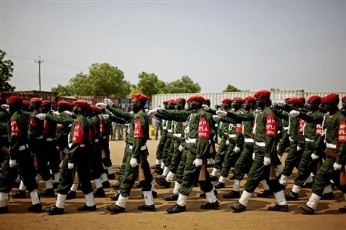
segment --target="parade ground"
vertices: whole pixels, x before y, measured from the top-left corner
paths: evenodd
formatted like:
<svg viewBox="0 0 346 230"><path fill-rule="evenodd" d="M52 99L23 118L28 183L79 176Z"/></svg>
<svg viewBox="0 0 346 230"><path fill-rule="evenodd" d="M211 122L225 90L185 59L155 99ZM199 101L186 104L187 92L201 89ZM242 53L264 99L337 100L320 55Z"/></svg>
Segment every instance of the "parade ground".
<svg viewBox="0 0 346 230"><path fill-rule="evenodd" d="M298 206L305 203L312 192L307 188L302 189L299 201L289 201L289 213L267 211L268 207L275 204L275 198L257 198L254 193L244 213L233 213L228 205L235 200L222 199L222 195L230 191L233 182L228 180L225 188L218 190L220 206L219 210L200 210L200 205L206 203L206 199L199 197L199 186L194 188L188 199L186 212L175 214L167 214L166 209L175 204L175 202L167 202L162 198L171 193L173 188L173 182L170 189L157 187L158 196L155 200L156 212L144 212L137 210L137 206L145 203L138 188L133 188L125 213L113 215L108 212L105 207L113 202L107 197L115 191L111 188L105 189L107 198L95 198L98 210L94 212L78 212L77 208L85 203L84 194L79 190L77 194L77 199L66 201L65 215L50 216L46 213L28 213L26 209L30 205L31 201L28 194L26 199L9 199L9 213L0 215L0 229L34 229L38 230L55 229L63 230L76 229L178 229L238 229L276 229L315 229L344 229L346 222L346 215L339 213L338 209L346 204L343 200L343 195L339 190L334 191L336 199L331 201L322 200L319 204L315 215L301 215ZM110 141L111 155L115 171L119 171L119 165L122 159L125 141ZM155 154L158 140L148 140L149 155L151 165L155 164ZM55 203L55 198L49 198L41 197L42 206L49 206ZM39 182L40 192L44 191L44 182ZM292 178L286 190L287 193L292 186ZM111 184L116 184L117 180L110 180ZM260 186L255 192L263 191Z"/></svg>

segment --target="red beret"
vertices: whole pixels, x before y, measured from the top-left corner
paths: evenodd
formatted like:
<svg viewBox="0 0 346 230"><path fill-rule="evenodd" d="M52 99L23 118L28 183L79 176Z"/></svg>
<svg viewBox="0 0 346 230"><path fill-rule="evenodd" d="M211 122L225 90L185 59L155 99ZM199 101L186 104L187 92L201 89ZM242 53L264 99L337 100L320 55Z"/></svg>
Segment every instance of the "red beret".
<svg viewBox="0 0 346 230"><path fill-rule="evenodd" d="M342 101L346 101L346 96L345 96L341 98Z"/></svg>
<svg viewBox="0 0 346 230"><path fill-rule="evenodd" d="M222 101L223 104L228 104L232 103L232 99L230 98L224 98Z"/></svg>
<svg viewBox="0 0 346 230"><path fill-rule="evenodd" d="M232 99L234 103L235 102L241 102L242 104L243 100L243 99L239 97L236 97Z"/></svg>
<svg viewBox="0 0 346 230"><path fill-rule="evenodd" d="M97 113L101 113L101 111L96 105L92 105L90 108L91 110Z"/></svg>
<svg viewBox="0 0 346 230"><path fill-rule="evenodd" d="M197 95L193 96L192 96L186 101L188 102L195 101L199 101L203 103L205 102L205 98L201 96Z"/></svg>
<svg viewBox="0 0 346 230"><path fill-rule="evenodd" d="M58 101L57 104L57 106L70 106L70 103L65 101Z"/></svg>
<svg viewBox="0 0 346 230"><path fill-rule="evenodd" d="M327 102L326 101L326 97L322 97L321 100L321 104L326 104Z"/></svg>
<svg viewBox="0 0 346 230"><path fill-rule="evenodd" d="M184 98L178 98L173 102L176 104L180 104L178 103L183 102L184 104L185 100Z"/></svg>
<svg viewBox="0 0 346 230"><path fill-rule="evenodd" d="M163 101L163 104L168 104L169 102L169 100L165 100L167 101Z"/></svg>
<svg viewBox="0 0 346 230"><path fill-rule="evenodd" d="M8 104L15 103L17 102L22 103L22 98L19 96L12 96L8 98Z"/></svg>
<svg viewBox="0 0 346 230"><path fill-rule="evenodd" d="M175 104L175 99L172 99L168 101L168 104Z"/></svg>
<svg viewBox="0 0 346 230"><path fill-rule="evenodd" d="M78 100L73 102L73 106L79 106L87 108L90 106L88 102L84 100Z"/></svg>
<svg viewBox="0 0 346 230"><path fill-rule="evenodd" d="M270 91L266 90L259 90L261 91L257 91L254 95L255 98L258 99L256 98L270 97L270 93L271 95Z"/></svg>
<svg viewBox="0 0 346 230"><path fill-rule="evenodd" d="M301 103L301 100L298 98L291 98L286 102L290 104L295 104L296 105Z"/></svg>
<svg viewBox="0 0 346 230"><path fill-rule="evenodd" d="M23 100L22 103L22 105L26 106L30 106L30 102L27 100Z"/></svg>
<svg viewBox="0 0 346 230"><path fill-rule="evenodd" d="M255 102L256 100L254 97L250 96L247 97L246 98L245 96L244 101L251 102Z"/></svg>
<svg viewBox="0 0 346 230"><path fill-rule="evenodd" d="M330 93L332 94L327 95L324 100L325 103L335 103L333 102L339 103L339 95L334 93Z"/></svg>
<svg viewBox="0 0 346 230"><path fill-rule="evenodd" d="M299 99L301 104L305 104L306 101L304 97L300 97L297 99Z"/></svg>
<svg viewBox="0 0 346 230"><path fill-rule="evenodd" d="M30 99L30 102L33 103L41 103L42 101L40 98L34 97Z"/></svg>
<svg viewBox="0 0 346 230"><path fill-rule="evenodd" d="M51 105L51 101L47 100L43 100L41 104L43 106L47 105Z"/></svg>
<svg viewBox="0 0 346 230"><path fill-rule="evenodd" d="M146 95L138 93L139 94L136 94L132 95L132 99L136 99L140 101L147 101L148 99L148 97Z"/></svg>
<svg viewBox="0 0 346 230"><path fill-rule="evenodd" d="M310 99L309 97L307 102L310 103L316 102L319 103L321 102L321 97L320 97L316 95L313 95L315 96L311 96Z"/></svg>

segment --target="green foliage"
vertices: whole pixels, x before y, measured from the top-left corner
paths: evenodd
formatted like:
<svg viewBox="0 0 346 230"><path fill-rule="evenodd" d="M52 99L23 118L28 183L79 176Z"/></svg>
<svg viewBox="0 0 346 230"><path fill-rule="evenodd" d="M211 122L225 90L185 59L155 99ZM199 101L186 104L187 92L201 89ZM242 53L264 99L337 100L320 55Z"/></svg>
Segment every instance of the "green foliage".
<svg viewBox="0 0 346 230"><path fill-rule="evenodd" d="M104 96L108 96L124 98L130 93L130 83L124 79L124 75L122 71L116 67L114 67L107 63L100 64L96 63L91 65L89 69L89 74L79 73L69 81L70 84L66 86L59 85L58 87L52 89L60 95L66 95L65 92L68 95L83 95Z"/></svg>
<svg viewBox="0 0 346 230"><path fill-rule="evenodd" d="M241 92L241 90L232 85L228 84L225 90L222 91L224 92Z"/></svg>
<svg viewBox="0 0 346 230"><path fill-rule="evenodd" d="M132 91L140 92L144 94L150 98L154 94L165 93L166 83L161 80L159 80L157 76L153 73L150 74L145 72L143 72L138 75L139 81L134 91L133 89Z"/></svg>
<svg viewBox="0 0 346 230"><path fill-rule="evenodd" d="M76 94L72 91L70 86L69 85L65 86L63 86L59 84L58 85L57 87L53 87L51 90L52 92L57 94L59 96L72 96Z"/></svg>
<svg viewBox="0 0 346 230"><path fill-rule="evenodd" d="M166 87L166 92L164 93L199 93L201 90L201 88L198 83L194 83L188 76L182 76L181 79L168 83Z"/></svg>
<svg viewBox="0 0 346 230"><path fill-rule="evenodd" d="M12 91L16 88L15 87L10 85L9 82L11 77L13 77L13 62L10 60L4 60L6 54L7 53L2 50L0 50L0 89L4 91Z"/></svg>

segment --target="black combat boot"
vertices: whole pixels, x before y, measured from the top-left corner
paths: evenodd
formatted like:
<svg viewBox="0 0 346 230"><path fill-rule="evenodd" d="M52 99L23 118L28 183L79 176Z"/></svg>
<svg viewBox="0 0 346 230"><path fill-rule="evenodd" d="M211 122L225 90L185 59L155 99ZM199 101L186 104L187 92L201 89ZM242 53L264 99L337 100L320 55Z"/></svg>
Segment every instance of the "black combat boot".
<svg viewBox="0 0 346 230"><path fill-rule="evenodd" d="M75 199L76 197L76 192L75 191L71 191L71 190L67 193L66 200Z"/></svg>
<svg viewBox="0 0 346 230"><path fill-rule="evenodd" d="M169 195L164 197L165 200L168 201L176 201L178 198L179 194L171 194Z"/></svg>
<svg viewBox="0 0 346 230"><path fill-rule="evenodd" d="M315 211L315 210L305 204L304 205L300 205L299 207L302 212L302 214L309 215L313 215Z"/></svg>
<svg viewBox="0 0 346 230"><path fill-rule="evenodd" d="M269 207L268 208L269 211L275 211L288 212L288 205L280 205L276 204L275 206Z"/></svg>
<svg viewBox="0 0 346 230"><path fill-rule="evenodd" d="M237 213L242 212L246 210L246 206L243 205L239 202L235 202L237 203L232 203L230 206L230 208L234 211L232 212Z"/></svg>
<svg viewBox="0 0 346 230"><path fill-rule="evenodd" d="M175 205L167 209L167 212L170 214L184 212L186 211L186 206L181 206L177 204L175 204Z"/></svg>
<svg viewBox="0 0 346 230"><path fill-rule="evenodd" d="M216 201L212 203L209 202L205 204L200 206L201 209L215 209L219 208L219 203L220 202Z"/></svg>
<svg viewBox="0 0 346 230"><path fill-rule="evenodd" d="M91 206L87 206L85 203L84 205L76 209L79 211L96 211L97 209L96 205Z"/></svg>
<svg viewBox="0 0 346 230"><path fill-rule="evenodd" d="M230 199L236 198L240 198L241 196L239 191L232 191L234 190L230 191L230 192L223 195L223 198Z"/></svg>
<svg viewBox="0 0 346 230"><path fill-rule="evenodd" d="M125 212L125 208L119 206L115 204L110 205L106 206L106 209L111 212L115 214L121 213Z"/></svg>
<svg viewBox="0 0 346 230"><path fill-rule="evenodd" d="M146 204L139 206L138 205L137 209L143 211L147 211L154 212L156 210L155 205L144 205Z"/></svg>
<svg viewBox="0 0 346 230"><path fill-rule="evenodd" d="M27 209L29 212L42 213L43 211L41 203L37 203L39 204L32 205L27 208Z"/></svg>
<svg viewBox="0 0 346 230"><path fill-rule="evenodd" d="M292 191L290 193L286 194L285 195L286 200L290 201L294 201L298 200L298 193L296 193Z"/></svg>

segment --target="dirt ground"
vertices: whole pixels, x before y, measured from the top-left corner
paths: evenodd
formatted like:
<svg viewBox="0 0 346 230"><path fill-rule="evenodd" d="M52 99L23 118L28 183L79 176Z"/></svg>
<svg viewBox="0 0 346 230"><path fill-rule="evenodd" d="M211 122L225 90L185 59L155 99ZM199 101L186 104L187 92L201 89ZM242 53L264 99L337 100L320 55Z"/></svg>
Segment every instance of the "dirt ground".
<svg viewBox="0 0 346 230"><path fill-rule="evenodd" d="M144 202L140 195L139 188L133 188L125 213L113 215L108 212L104 207L113 202L107 197L114 192L111 188L106 189L107 198L96 198L98 210L96 212L82 213L76 211L77 207L82 206L85 202L83 194L78 190L78 198L74 200L67 200L65 208L65 215L50 216L46 213L35 214L26 212L26 208L31 205L30 198L22 199L10 199L9 204L10 213L6 214L0 215L0 229L268 229L272 228L279 229L344 229L346 222L346 214L341 214L336 210L345 205L341 191L334 191L337 200L329 201L321 201L316 214L312 216L301 215L297 206L306 202L311 193L309 189L302 189L300 200L296 202L289 202L289 213L284 213L270 212L266 210L268 206L276 204L274 198L265 199L256 197L256 194L252 197L245 212L241 213L233 213L228 206L232 202L237 200L227 200L222 198L222 194L229 192L233 182L227 181L226 188L219 189L219 201L221 205L218 210L202 210L198 207L207 201L203 198L199 198L199 188L195 187L189 197L187 205L187 211L183 213L173 214L167 214L166 209L176 203L164 201L163 197L172 191L172 187L168 189L157 188L158 196L155 200L155 205L158 211L150 213L138 211L136 207ZM114 170L118 171L125 145L124 141L110 141L112 162L113 160ZM148 145L150 152L150 160L151 164L155 164L155 152L158 141L153 140L149 140ZM55 203L55 198L42 198L41 200L44 206L48 206ZM287 191L292 187L292 180L290 180ZM45 185L40 181L40 189ZM262 191L259 187L255 192ZM116 180L111 180L111 183L116 183Z"/></svg>

